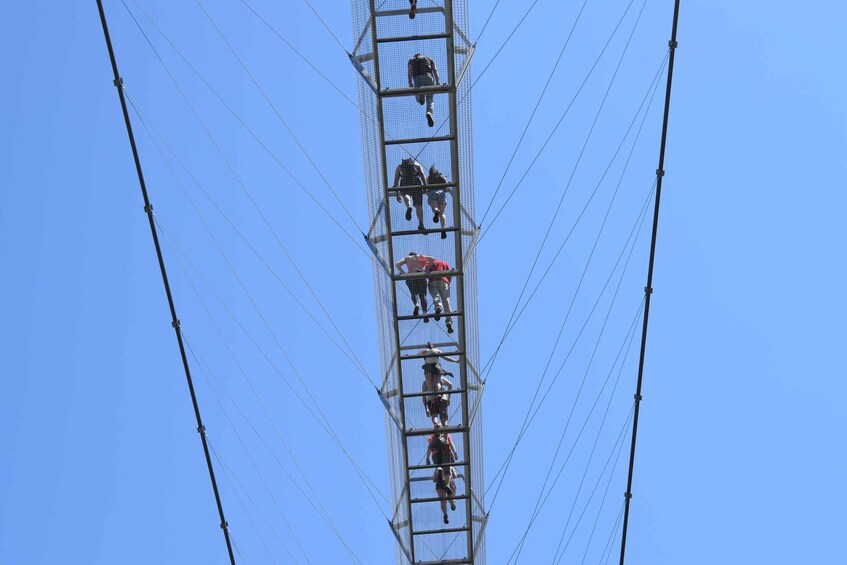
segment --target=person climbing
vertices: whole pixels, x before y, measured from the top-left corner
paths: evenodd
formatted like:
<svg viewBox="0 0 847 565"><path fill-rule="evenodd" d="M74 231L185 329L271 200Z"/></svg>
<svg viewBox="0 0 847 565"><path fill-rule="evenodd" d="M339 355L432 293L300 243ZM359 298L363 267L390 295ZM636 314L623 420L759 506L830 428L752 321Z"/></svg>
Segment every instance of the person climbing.
<svg viewBox="0 0 847 565"><path fill-rule="evenodd" d="M447 201L446 192L452 192L451 186L437 189L431 189L427 191L428 199L428 203L433 212L433 222L437 224L439 221L442 228L441 235L441 239L446 239L447 233L444 228L446 227L446 219L445 214ZM448 181L440 171L433 165L429 168L429 174L427 180L428 185L446 184Z"/></svg>
<svg viewBox="0 0 847 565"><path fill-rule="evenodd" d="M440 85L440 77L434 60L417 52L408 62L407 68L408 82L410 88ZM434 127L433 113L434 103L434 95L431 93L421 93L416 95L416 99L422 106L426 101L426 117L429 127Z"/></svg>
<svg viewBox="0 0 847 565"><path fill-rule="evenodd" d="M418 0L409 0L410 6L409 17L410 19L414 19L416 15L417 1Z"/></svg>
<svg viewBox="0 0 847 565"><path fill-rule="evenodd" d="M438 466L446 466L455 463L458 459L458 454L454 444L450 435L442 432L437 432L428 438L428 446L426 454L426 463L428 466L431 462Z"/></svg>
<svg viewBox="0 0 847 565"><path fill-rule="evenodd" d="M424 363L423 367L425 381L429 381L428 385L430 390L438 390L438 380L441 376L443 372L439 359L455 363L460 362L457 358L441 355L442 351L434 347L432 343L428 342L425 348L419 351L417 355L423 355Z"/></svg>
<svg viewBox="0 0 847 565"><path fill-rule="evenodd" d="M456 489L455 479L456 475L455 468L451 466L446 470L441 467L437 467L434 472L432 479L435 484L436 492L440 500L440 504L443 515L443 520L445 524L449 524L449 518L446 507L447 503L447 497L451 497L455 495ZM451 498L449 502L452 511L456 511L456 506L455 501Z"/></svg>
<svg viewBox="0 0 847 565"><path fill-rule="evenodd" d="M424 406L427 417L430 417L435 428L448 425L448 410L450 402L450 395L440 392L445 389L449 390L453 390L453 384L443 375L447 373L442 372L440 376L429 379L425 378L422 387L422 392L436 392L439 394L427 395L422 396Z"/></svg>
<svg viewBox="0 0 847 565"><path fill-rule="evenodd" d="M405 217L409 222L412 217L412 210L414 205L419 225L418 230L425 230L423 215L423 192L427 190L421 186L427 184L427 180L422 165L413 158L409 157L402 160L400 164L396 167L393 188L400 187L402 194L398 193L396 197L398 202L405 201L407 208Z"/></svg>
<svg viewBox="0 0 847 565"><path fill-rule="evenodd" d="M428 310L426 294L427 288L427 283L425 278L406 279L406 284L409 290L414 307L413 315L418 316L423 310L424 314L423 323L428 323L428 316L424 313ZM408 273L424 272L427 265L436 259L423 255L419 255L413 251L394 265L400 273L404 274L402 267L405 266Z"/></svg>
<svg viewBox="0 0 847 565"><path fill-rule="evenodd" d="M436 321L440 320L442 312L451 313L452 309L450 305L450 285L451 277L438 274L451 270L450 265L444 261L439 259L435 259L427 263L427 269L429 273L436 276L428 278L428 289L432 298L434 309L434 318ZM447 332L451 334L454 332L452 318L448 316L445 321Z"/></svg>

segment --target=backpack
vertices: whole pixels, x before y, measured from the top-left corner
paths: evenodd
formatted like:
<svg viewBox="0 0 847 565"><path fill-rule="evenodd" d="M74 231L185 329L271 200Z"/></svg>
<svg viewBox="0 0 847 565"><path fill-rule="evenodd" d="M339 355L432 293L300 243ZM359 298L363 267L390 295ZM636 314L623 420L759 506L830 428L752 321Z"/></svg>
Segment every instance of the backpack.
<svg viewBox="0 0 847 565"><path fill-rule="evenodd" d="M400 167L401 177L405 180L412 180L417 177L416 162L413 158L407 158L402 160Z"/></svg>
<svg viewBox="0 0 847 565"><path fill-rule="evenodd" d="M429 74L433 74L434 62L428 57L422 55L413 57L409 62L412 68L412 75L415 76Z"/></svg>

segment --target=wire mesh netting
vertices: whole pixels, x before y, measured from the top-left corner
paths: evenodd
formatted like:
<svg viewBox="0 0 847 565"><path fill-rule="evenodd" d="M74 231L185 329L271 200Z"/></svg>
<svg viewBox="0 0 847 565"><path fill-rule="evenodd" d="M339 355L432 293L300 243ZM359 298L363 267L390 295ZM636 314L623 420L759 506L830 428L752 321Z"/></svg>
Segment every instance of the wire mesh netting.
<svg viewBox="0 0 847 565"><path fill-rule="evenodd" d="M385 407L393 512L392 525L398 540L397 563L452 561L485 563L482 446L482 422L476 275L473 250L478 232L474 219L474 203L469 55L467 0L452 2L418 1L415 18L409 18L409 0L352 0L354 49L350 60L357 69L366 193L369 218L368 242L374 254L374 281L382 377L380 391ZM423 359L418 354L429 342L459 362L442 361L449 394L423 395ZM456 454L454 464L439 469L425 462L435 423L446 425ZM394 267L415 252L407 266L442 260L436 270L447 274L393 281ZM423 67L409 61L417 53L431 60ZM423 178L442 187L431 191L422 186ZM431 85L431 92L414 92L409 87ZM454 511L442 497L452 492ZM441 177L430 175L432 167L443 173ZM427 416L427 401L436 401ZM430 78L419 79L422 67Z"/></svg>

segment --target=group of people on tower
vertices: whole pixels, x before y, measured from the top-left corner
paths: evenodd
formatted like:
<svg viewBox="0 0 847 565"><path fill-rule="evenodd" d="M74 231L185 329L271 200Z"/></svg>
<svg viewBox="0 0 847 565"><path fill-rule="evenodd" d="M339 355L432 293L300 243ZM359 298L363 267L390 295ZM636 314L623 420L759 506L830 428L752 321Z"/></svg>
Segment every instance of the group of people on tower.
<svg viewBox="0 0 847 565"><path fill-rule="evenodd" d="M446 225L447 193L452 192L452 188L444 185L449 184L444 176L434 165L430 167L429 174L425 175L423 167L414 157L409 157L402 160L395 170L393 188L400 188L400 192L396 196L397 202L405 202L407 209L405 217L408 222L412 220L413 208L418 221L418 230L425 230L423 208L423 194L427 195L428 202L433 214L433 223L440 224L441 228L441 239L447 239ZM434 188L426 188L430 186Z"/></svg>
<svg viewBox="0 0 847 565"><path fill-rule="evenodd" d="M457 473L454 464L459 457L450 435L440 429L448 425L450 399L453 383L446 377L453 374L443 370L439 360L458 363L459 359L445 355L430 342L419 353L423 359L424 378L422 388L422 399L426 414L431 420L435 431L428 439L426 463L435 465L432 477L440 502L444 524L449 523L447 504L455 511L455 501ZM393 188L401 188L396 196L397 202L404 202L407 208L405 219L410 222L414 213L418 221L418 230L425 231L423 205L424 193L433 214L432 222L441 226L441 239L447 239L446 224L447 193L453 192L446 178L433 164L428 175L414 156L402 160L395 170ZM431 296L434 309L432 316L438 322L444 313L447 333L454 333L449 296L451 277L444 275L452 269L447 262L412 251L394 265L400 273L426 273L432 276L405 280L414 306L413 316L423 315L423 323L429 323L427 290ZM409 60L407 66L408 84L410 88L441 85L437 65L433 59L418 53ZM419 93L414 96L418 103L425 106L425 116L429 127L434 127L434 93ZM415 19L417 0L410 0L409 19Z"/></svg>
<svg viewBox="0 0 847 565"><path fill-rule="evenodd" d="M409 273L428 273L429 277L414 278L405 280L414 306L413 315L417 316L423 313L423 323L429 323L427 296L427 289L431 295L434 308L433 318L437 321L441 320L442 314L446 314L445 325L449 334L454 332L452 320L449 315L453 312L450 303L450 287L451 277L445 274L451 270L450 265L445 261L411 251L406 257L397 262L395 266L402 275L404 265Z"/></svg>

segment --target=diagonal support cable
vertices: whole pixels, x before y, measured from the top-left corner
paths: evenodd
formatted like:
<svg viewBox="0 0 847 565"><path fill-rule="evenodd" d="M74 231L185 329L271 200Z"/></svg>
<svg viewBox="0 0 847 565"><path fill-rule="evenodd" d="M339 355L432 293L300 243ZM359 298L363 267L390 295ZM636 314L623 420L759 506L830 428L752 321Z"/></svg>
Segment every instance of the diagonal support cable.
<svg viewBox="0 0 847 565"><path fill-rule="evenodd" d="M653 220L647 279L645 290L645 303L635 399L631 444L621 537L620 565L624 565L630 505L632 494L632 487L640 403L642 399L642 386L647 334L652 291L652 285L662 184L664 173L664 162L669 118L670 102L675 54L677 46L677 34L680 0L675 0L671 38L669 42L670 54L668 68L663 120L658 166L656 173L657 177Z"/></svg>
<svg viewBox="0 0 847 565"><path fill-rule="evenodd" d="M152 237L172 319L172 325L174 329L197 424L197 430L200 436L220 520L220 526L223 532L231 565L235 565L233 546L225 517L208 445L205 428L203 424L187 358L179 321L169 283L153 215L153 208L150 202L135 141L122 84L108 28L102 0L97 0L97 5L114 76L114 84L117 89L138 178L144 202L144 210L148 217Z"/></svg>

